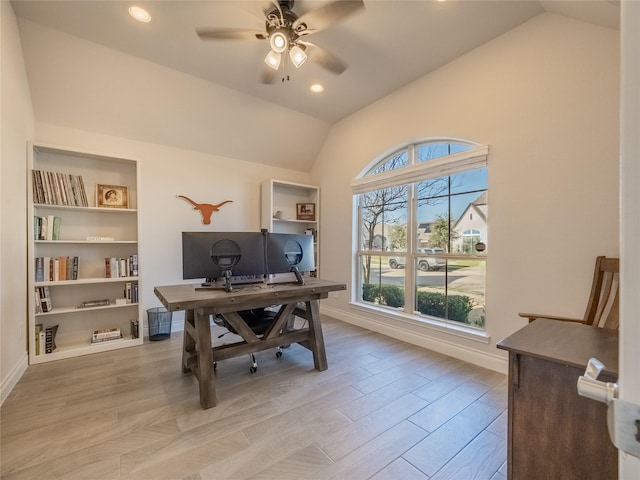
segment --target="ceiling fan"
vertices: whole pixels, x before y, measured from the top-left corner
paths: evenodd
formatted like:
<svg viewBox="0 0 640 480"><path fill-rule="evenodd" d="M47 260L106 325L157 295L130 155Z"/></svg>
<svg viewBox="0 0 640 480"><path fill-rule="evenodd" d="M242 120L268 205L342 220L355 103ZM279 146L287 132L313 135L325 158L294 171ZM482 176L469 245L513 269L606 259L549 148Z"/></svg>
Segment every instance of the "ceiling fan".
<svg viewBox="0 0 640 480"><path fill-rule="evenodd" d="M294 0L273 0L271 5L264 14L266 19L264 32L240 29L208 28L199 28L195 31L202 40L218 40L251 39L269 40L270 49L265 58L265 65L261 79L262 83L270 84L274 82L281 64L288 58L297 69L309 58L325 69L336 74L341 74L348 66L340 58L325 49L306 40L307 36L328 28L364 7L364 0L337 0L299 15L292 11Z"/></svg>

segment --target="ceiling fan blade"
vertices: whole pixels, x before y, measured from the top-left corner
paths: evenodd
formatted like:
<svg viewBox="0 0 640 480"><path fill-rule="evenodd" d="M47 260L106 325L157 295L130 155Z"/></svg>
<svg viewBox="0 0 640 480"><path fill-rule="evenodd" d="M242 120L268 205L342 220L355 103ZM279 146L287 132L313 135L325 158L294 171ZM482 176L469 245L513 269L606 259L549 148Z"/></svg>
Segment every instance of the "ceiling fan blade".
<svg viewBox="0 0 640 480"><path fill-rule="evenodd" d="M339 0L302 14L292 25L295 30L299 25L304 24L309 28L317 31L325 29L342 20L348 16L364 8L364 4L363 0Z"/></svg>
<svg viewBox="0 0 640 480"><path fill-rule="evenodd" d="M195 30L199 37L204 40L237 40L259 38L266 38L263 32L252 30L226 29L217 28L199 28Z"/></svg>
<svg viewBox="0 0 640 480"><path fill-rule="evenodd" d="M338 75L344 72L349 67L344 61L334 54L323 48L310 42L304 41L300 41L298 42L311 48L309 54L310 61L313 61L322 67L331 72Z"/></svg>

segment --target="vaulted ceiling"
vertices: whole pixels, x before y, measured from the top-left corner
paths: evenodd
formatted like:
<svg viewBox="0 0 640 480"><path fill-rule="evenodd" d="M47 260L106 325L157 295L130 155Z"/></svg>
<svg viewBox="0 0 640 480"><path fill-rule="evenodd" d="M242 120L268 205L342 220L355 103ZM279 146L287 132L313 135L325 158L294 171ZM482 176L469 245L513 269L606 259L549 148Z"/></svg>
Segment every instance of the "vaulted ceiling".
<svg viewBox="0 0 640 480"><path fill-rule="evenodd" d="M265 31L264 13L275 6L269 1L152 1L135 2L151 14L151 22L140 23L131 18L127 10L134 2L110 1L47 1L13 0L12 4L17 17L189 75L310 117L328 126L545 11L562 14L610 28L618 28L619 4L612 0L564 1L420 0L404 1L364 0L365 7L342 21L309 37L316 44L334 53L350 66L340 75L334 75L309 60L297 70L290 65L279 73L286 79L270 85L260 83L263 60L269 49L268 41L256 39L202 41L194 31L200 27L233 28ZM299 15L331 3L327 1L297 0L292 9ZM308 88L315 83L323 84L324 93L311 93Z"/></svg>

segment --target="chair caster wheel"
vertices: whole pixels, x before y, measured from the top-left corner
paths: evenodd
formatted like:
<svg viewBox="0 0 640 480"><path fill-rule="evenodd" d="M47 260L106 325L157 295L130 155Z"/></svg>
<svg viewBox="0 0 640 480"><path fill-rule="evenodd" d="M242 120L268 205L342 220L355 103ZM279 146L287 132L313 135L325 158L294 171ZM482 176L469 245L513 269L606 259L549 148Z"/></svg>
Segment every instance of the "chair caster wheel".
<svg viewBox="0 0 640 480"><path fill-rule="evenodd" d="M217 368L217 362L214 362L213 365L213 369L216 370Z"/></svg>
<svg viewBox="0 0 640 480"><path fill-rule="evenodd" d="M251 366L250 368L250 372L253 373L255 373L257 371L257 367L255 366Z"/></svg>
<svg viewBox="0 0 640 480"><path fill-rule="evenodd" d="M283 351L277 351L276 354L276 358L281 358L283 353L281 352Z"/></svg>

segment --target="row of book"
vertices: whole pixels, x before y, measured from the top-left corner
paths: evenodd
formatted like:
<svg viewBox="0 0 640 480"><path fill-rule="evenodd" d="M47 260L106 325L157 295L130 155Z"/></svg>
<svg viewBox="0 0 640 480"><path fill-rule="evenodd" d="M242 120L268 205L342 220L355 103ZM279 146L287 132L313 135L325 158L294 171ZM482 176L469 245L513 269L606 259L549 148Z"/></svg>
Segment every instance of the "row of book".
<svg viewBox="0 0 640 480"><path fill-rule="evenodd" d="M126 303L138 303L138 282L125 282L124 293L124 298L126 299Z"/></svg>
<svg viewBox="0 0 640 480"><path fill-rule="evenodd" d="M35 282L74 280L78 280L79 262L79 257L75 256L73 257L67 256L47 257L35 257Z"/></svg>
<svg viewBox="0 0 640 480"><path fill-rule="evenodd" d="M35 313L43 313L50 312L53 308L53 307L49 291L49 288L45 286L46 287L35 287Z"/></svg>
<svg viewBox="0 0 640 480"><path fill-rule="evenodd" d="M57 348L55 342L55 337L58 329L58 325L45 327L41 324L35 324L35 341L36 355L40 355L52 353Z"/></svg>
<svg viewBox="0 0 640 480"><path fill-rule="evenodd" d="M46 216L34 216L34 240L60 240L61 217L51 215Z"/></svg>
<svg viewBox="0 0 640 480"><path fill-rule="evenodd" d="M88 207L88 202L83 180L81 176L56 172L37 170L33 170L33 195L34 203L58 205L81 206Z"/></svg>
<svg viewBox="0 0 640 480"><path fill-rule="evenodd" d="M135 254L128 257L105 257L105 274L107 278L130 277L138 277L138 255Z"/></svg>

